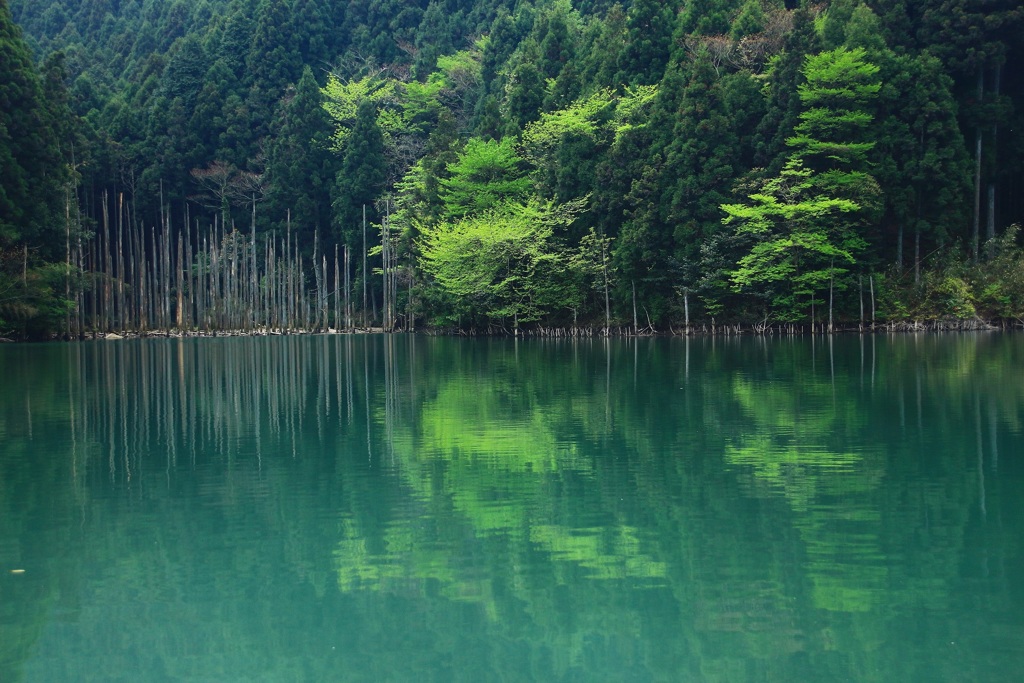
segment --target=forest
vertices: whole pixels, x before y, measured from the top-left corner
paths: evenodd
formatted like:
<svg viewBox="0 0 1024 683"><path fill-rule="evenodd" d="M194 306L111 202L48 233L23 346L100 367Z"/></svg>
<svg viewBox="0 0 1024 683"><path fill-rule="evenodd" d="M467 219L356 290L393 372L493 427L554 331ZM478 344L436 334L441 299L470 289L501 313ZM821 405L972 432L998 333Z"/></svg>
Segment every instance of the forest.
<svg viewBox="0 0 1024 683"><path fill-rule="evenodd" d="M888 324L1024 325L1024 55L1024 10L1016 0L620 0L0 0L0 336L28 339L77 338L103 334L301 331L369 329L522 334L681 332L742 325L747 330L841 329Z"/></svg>

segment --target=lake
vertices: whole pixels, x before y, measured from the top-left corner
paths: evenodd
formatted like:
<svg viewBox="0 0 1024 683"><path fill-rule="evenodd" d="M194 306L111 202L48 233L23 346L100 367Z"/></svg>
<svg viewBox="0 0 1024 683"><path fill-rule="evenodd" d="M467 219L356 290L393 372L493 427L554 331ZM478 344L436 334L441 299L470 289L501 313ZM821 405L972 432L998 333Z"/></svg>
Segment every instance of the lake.
<svg viewBox="0 0 1024 683"><path fill-rule="evenodd" d="M141 340L0 346L0 681L417 681L717 681L1011 681L1024 672L1024 336L1003 334L923 335L796 338L684 338L561 340L467 339L395 335Z"/></svg>

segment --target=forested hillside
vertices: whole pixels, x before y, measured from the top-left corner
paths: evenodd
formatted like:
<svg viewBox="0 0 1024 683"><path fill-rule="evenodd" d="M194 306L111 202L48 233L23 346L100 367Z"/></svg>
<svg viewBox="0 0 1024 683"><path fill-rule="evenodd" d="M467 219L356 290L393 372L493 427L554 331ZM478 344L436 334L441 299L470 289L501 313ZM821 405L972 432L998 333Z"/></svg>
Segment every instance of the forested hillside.
<svg viewBox="0 0 1024 683"><path fill-rule="evenodd" d="M0 332L23 336L156 329L318 329L373 325L394 329L427 325L468 330L588 326L594 329L667 330L710 321L767 325L981 317L1011 321L1024 319L1024 265L1015 224L1024 220L1024 10L1014 0L837 0L812 4L771 0L349 0L0 0Z"/></svg>

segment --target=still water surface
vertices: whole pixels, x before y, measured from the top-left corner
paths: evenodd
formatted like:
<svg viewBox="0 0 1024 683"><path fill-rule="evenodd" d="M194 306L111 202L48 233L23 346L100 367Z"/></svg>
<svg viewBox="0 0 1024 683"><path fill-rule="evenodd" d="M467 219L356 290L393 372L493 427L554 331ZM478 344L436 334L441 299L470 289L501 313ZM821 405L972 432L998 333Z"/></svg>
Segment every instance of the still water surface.
<svg viewBox="0 0 1024 683"><path fill-rule="evenodd" d="M445 681L1014 681L1024 669L1024 337L998 335L805 339L655 339L570 342L338 336L130 341L0 346L0 681Z"/></svg>

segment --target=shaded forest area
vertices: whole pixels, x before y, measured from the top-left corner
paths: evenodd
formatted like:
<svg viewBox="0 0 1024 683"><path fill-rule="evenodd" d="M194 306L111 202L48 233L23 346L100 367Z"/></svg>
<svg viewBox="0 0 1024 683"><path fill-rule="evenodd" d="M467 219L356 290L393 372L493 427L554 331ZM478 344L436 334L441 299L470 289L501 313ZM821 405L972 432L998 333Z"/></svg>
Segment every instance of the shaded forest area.
<svg viewBox="0 0 1024 683"><path fill-rule="evenodd" d="M770 0L534 0L350 0L0 0L0 333L23 338L73 337L101 332L432 328L464 331L627 330L631 333L740 322L756 327L986 319L1018 324L1024 317L1024 263L1017 224L1024 222L1024 57L1024 10L1012 0L838 0L813 4Z"/></svg>

